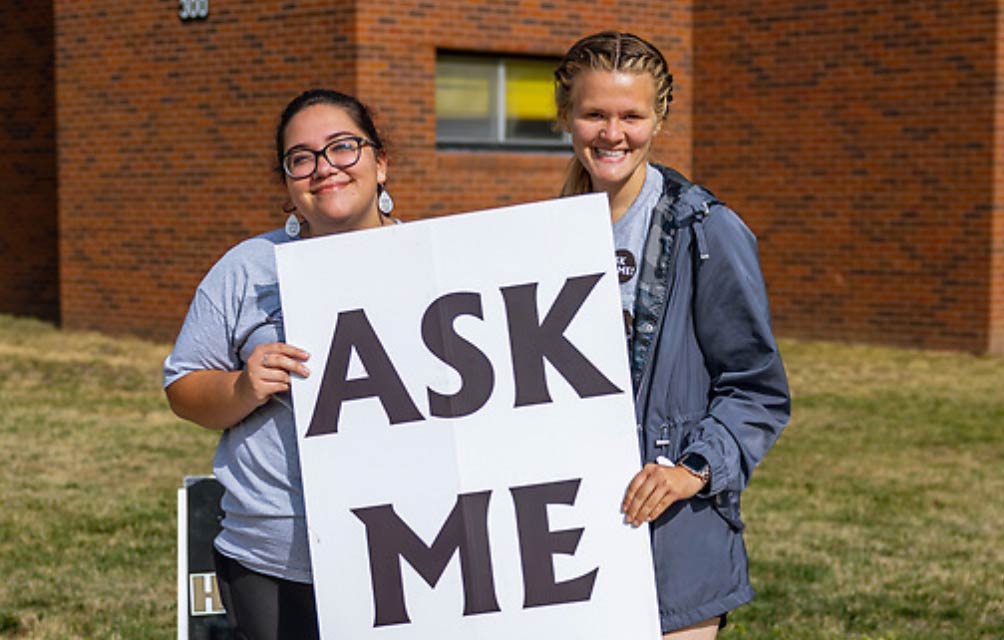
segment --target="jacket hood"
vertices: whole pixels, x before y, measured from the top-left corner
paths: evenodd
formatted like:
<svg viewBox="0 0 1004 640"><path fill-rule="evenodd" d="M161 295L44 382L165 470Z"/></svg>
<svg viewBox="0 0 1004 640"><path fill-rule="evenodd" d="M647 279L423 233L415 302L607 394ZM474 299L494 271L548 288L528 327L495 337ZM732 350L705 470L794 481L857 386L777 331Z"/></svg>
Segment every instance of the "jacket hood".
<svg viewBox="0 0 1004 640"><path fill-rule="evenodd" d="M654 210L660 215L664 231L689 226L707 215L711 206L720 202L709 190L697 184L693 183L680 173L670 168L654 164L664 177L664 185L663 192Z"/></svg>

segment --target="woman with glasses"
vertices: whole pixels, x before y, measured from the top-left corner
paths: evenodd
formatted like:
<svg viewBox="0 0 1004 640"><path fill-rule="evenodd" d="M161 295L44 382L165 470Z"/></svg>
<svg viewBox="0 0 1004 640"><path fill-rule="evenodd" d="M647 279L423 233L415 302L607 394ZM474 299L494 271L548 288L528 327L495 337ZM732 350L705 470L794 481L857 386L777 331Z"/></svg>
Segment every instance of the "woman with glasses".
<svg viewBox="0 0 1004 640"><path fill-rule="evenodd" d="M164 386L172 409L177 415L206 428L222 431L214 460L214 473L224 488L222 530L214 544L218 580L227 615L239 638L254 639L318 638L296 437L289 393L291 375L309 376L307 352L285 343L273 246L299 239L386 225L393 204L383 187L387 177L387 159L380 136L366 107L353 97L330 90L310 90L291 100L281 115L275 136L279 171L287 192L289 217L285 227L239 243L215 264L199 285L175 345L164 365Z"/></svg>
<svg viewBox="0 0 1004 640"><path fill-rule="evenodd" d="M771 331L765 285L760 271L755 238L738 216L707 191L672 169L648 162L650 149L667 116L673 82L664 57L653 45L634 35L610 31L585 37L572 46L555 72L558 119L571 138L574 154L562 193L606 192L610 204L635 398L643 467L627 483L622 509L629 524L649 524L662 630L667 640L712 640L725 621L726 613L752 599L738 500L752 472L788 422L790 404L784 368Z"/></svg>

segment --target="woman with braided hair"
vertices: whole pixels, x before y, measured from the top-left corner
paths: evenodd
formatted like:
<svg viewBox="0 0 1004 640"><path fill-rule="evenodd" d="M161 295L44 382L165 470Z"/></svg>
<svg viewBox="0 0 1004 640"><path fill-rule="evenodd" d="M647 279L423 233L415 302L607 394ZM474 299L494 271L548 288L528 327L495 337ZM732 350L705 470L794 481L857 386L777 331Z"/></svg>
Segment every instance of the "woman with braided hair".
<svg viewBox="0 0 1004 640"><path fill-rule="evenodd" d="M622 507L626 521L634 526L649 523L662 631L670 639L714 639L728 612L752 600L739 500L752 472L788 422L790 401L784 368L771 330L766 291L759 264L755 238L738 216L710 193L672 169L648 162L651 145L666 119L672 95L672 78L662 53L639 36L611 31L585 37L572 46L555 72L558 121L571 136L574 153L561 195L605 191L610 205L635 398L642 467L628 483Z"/></svg>

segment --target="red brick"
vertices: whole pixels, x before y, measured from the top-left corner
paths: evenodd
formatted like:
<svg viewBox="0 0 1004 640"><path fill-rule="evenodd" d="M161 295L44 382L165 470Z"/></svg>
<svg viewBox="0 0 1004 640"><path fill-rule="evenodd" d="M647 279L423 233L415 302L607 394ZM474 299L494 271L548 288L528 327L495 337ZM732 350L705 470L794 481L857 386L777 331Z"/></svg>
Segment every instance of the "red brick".
<svg viewBox="0 0 1004 640"><path fill-rule="evenodd" d="M175 0L149 2L56 0L49 6L15 0L4 5L0 65L4 82L0 203L7 216L0 242L5 259L0 271L0 311L60 318L65 326L173 338L198 279L222 252L243 238L282 224L284 191L272 172L272 131L283 104L306 87L326 86L357 94L372 106L390 143L390 182L400 216L409 220L554 196L570 154L445 151L435 147L434 81L437 50L559 57L577 37L609 27L632 31L653 40L666 54L676 82L669 120L654 155L708 186L743 216L758 235L777 331L783 335L1004 353L1004 66L999 53L1004 24L1004 0L765 1L756 3L664 1L541 2L324 0L211 2L209 19L182 23Z"/></svg>
<svg viewBox="0 0 1004 640"><path fill-rule="evenodd" d="M696 88L694 126L694 173L740 212L758 234L776 329L783 335L876 342L925 347L1004 352L1004 297L1002 199L1002 64L998 54L1002 1L956 2L948 0L805 3L791 0L744 5L719 0L696 3L694 27Z"/></svg>

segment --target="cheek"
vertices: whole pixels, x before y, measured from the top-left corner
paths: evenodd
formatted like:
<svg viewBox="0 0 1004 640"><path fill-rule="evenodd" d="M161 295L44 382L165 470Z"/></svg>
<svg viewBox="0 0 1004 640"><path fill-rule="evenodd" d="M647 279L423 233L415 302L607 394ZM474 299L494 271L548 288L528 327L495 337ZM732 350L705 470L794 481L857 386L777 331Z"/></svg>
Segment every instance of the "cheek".
<svg viewBox="0 0 1004 640"><path fill-rule="evenodd" d="M308 206L310 201L309 196L309 189L301 182L287 182L287 193L289 200L293 206L302 209L306 206Z"/></svg>
<svg viewBox="0 0 1004 640"><path fill-rule="evenodd" d="M572 127L570 131L572 139L573 146L585 146L591 142L595 137L595 127L588 124L577 124Z"/></svg>
<svg viewBox="0 0 1004 640"><path fill-rule="evenodd" d="M304 191L300 182L287 181L286 186L287 194L290 199L295 202L298 200L302 199Z"/></svg>
<svg viewBox="0 0 1004 640"><path fill-rule="evenodd" d="M628 132L628 135L631 145L635 147L644 147L650 145L653 140L658 129L649 125L646 125L635 128Z"/></svg>

